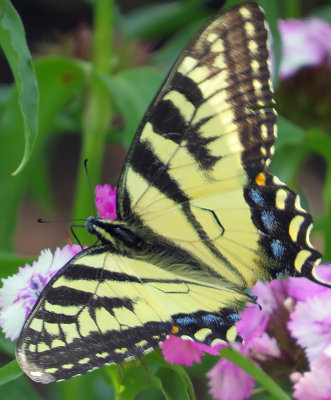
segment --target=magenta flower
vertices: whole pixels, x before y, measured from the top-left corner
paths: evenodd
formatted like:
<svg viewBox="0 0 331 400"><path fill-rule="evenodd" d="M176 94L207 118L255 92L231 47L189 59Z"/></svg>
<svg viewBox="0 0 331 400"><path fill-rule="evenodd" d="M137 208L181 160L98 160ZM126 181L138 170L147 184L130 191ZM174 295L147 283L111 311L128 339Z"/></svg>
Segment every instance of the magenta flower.
<svg viewBox="0 0 331 400"><path fill-rule="evenodd" d="M162 349L162 353L166 361L171 364L175 363L181 365L191 366L194 362L201 363L201 356L207 353L214 355L218 355L221 348L227 345L220 344L212 347L204 344L193 341L188 340L184 340L180 338L173 335L170 335L160 346Z"/></svg>
<svg viewBox="0 0 331 400"><path fill-rule="evenodd" d="M37 261L33 262L32 267L28 264L19 268L19 272L12 276L2 280L3 285L0 289L0 324L6 337L12 340L17 339L24 324L24 323L43 289L52 277L75 255L82 250L79 245L65 245L62 249L57 248L53 255L49 249L42 251Z"/></svg>
<svg viewBox="0 0 331 400"><path fill-rule="evenodd" d="M96 198L95 202L99 216L104 219L117 220L116 203L116 199L117 187L111 188L111 185L106 184L102 186L98 185L95 189Z"/></svg>
<svg viewBox="0 0 331 400"><path fill-rule="evenodd" d="M320 64L324 61L331 61L331 25L325 21L317 18L308 18L299 20L294 19L284 20L279 20L278 25L282 40L282 60L280 68L280 75L282 79L288 78L295 74L300 68L307 66L315 66Z"/></svg>

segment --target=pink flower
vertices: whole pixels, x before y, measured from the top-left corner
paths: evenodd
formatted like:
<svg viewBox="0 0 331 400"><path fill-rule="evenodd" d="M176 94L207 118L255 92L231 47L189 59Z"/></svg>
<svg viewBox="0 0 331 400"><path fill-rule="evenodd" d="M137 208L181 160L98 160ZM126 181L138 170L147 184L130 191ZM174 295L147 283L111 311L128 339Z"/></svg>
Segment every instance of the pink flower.
<svg viewBox="0 0 331 400"><path fill-rule="evenodd" d="M301 377L295 376L296 382L294 386L294 398L298 400L327 400L331 399L331 357L321 357L312 367L311 371L303 373Z"/></svg>
<svg viewBox="0 0 331 400"><path fill-rule="evenodd" d="M191 366L194 361L201 364L201 356L207 353L214 355L218 355L221 348L225 346L221 344L216 346L210 346L200 343L193 341L188 340L184 340L180 338L173 335L170 335L160 346L162 349L162 353L166 361L171 364L175 363L181 365Z"/></svg>
<svg viewBox="0 0 331 400"><path fill-rule="evenodd" d="M253 378L240 368L231 362L225 359L221 359L207 374L209 381L209 391L213 398L223 400L243 400L249 398L251 395L255 382Z"/></svg>
<svg viewBox="0 0 331 400"><path fill-rule="evenodd" d="M57 248L54 254L48 249L42 251L37 261L33 262L32 267L28 264L19 268L19 272L12 276L2 280L3 285L0 289L0 324L7 338L14 340L18 337L26 319L43 289L52 277L75 255L82 250L79 245L65 245L62 249Z"/></svg>
<svg viewBox="0 0 331 400"><path fill-rule="evenodd" d="M324 60L329 61L331 57L331 25L325 21L317 18L309 18L298 20L293 19L285 20L279 20L278 25L282 40L282 60L280 68L280 74L281 78L286 79L293 75L301 68L305 66L313 66L321 64Z"/></svg>
<svg viewBox="0 0 331 400"><path fill-rule="evenodd" d="M300 346L304 348L308 358L311 363L313 362L324 353L326 355L331 357L331 290L328 290L305 300L305 302L298 302L293 313L291 313L288 327L293 337L296 338Z"/></svg>
<svg viewBox="0 0 331 400"><path fill-rule="evenodd" d="M116 199L117 187L111 188L111 185L106 184L102 186L98 185L95 189L96 198L95 202L99 216L104 219L108 219L115 220L117 219L116 204Z"/></svg>

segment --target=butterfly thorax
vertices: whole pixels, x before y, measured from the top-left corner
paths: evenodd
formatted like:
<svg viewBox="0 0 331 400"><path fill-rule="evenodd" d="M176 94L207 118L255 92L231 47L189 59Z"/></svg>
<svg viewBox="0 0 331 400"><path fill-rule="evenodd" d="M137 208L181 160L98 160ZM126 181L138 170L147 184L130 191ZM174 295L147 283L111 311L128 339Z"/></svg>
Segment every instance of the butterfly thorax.
<svg viewBox="0 0 331 400"><path fill-rule="evenodd" d="M86 221L86 227L88 232L96 236L104 245L111 244L117 249L130 249L141 250L143 247L143 240L129 229L126 223L122 221L118 220L105 220L98 217L89 217Z"/></svg>

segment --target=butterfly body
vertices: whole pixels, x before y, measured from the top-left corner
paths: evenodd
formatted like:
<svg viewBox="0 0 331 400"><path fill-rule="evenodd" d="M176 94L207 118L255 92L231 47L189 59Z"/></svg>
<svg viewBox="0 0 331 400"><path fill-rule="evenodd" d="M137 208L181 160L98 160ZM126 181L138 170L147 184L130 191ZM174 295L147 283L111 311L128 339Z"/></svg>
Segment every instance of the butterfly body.
<svg viewBox="0 0 331 400"><path fill-rule="evenodd" d="M235 322L239 319L238 311L244 302L256 300L245 291L260 279L270 280L282 275L303 276L318 281L314 268L321 256L308 241L313 218L300 206L299 196L266 170L273 154L276 134L276 115L269 69L268 32L262 11L256 3L246 3L217 16L196 35L180 56L142 121L135 136L120 178L117 195L117 221L112 221L91 217L86 222L88 231L97 236L101 244L82 251L56 274L43 291L25 324L17 348L17 358L24 371L34 380L45 383L83 374L101 366L127 361L151 351L170 334L212 345L236 339Z"/></svg>

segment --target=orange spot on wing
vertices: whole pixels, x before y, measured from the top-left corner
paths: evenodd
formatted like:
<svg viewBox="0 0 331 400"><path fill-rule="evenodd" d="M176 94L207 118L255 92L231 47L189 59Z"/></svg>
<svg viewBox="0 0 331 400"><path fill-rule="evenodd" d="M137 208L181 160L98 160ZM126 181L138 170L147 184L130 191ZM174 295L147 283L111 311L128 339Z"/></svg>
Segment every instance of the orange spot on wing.
<svg viewBox="0 0 331 400"><path fill-rule="evenodd" d="M264 174L263 173L259 173L256 177L255 180L256 184L260 185L260 186L265 184L266 180L266 178Z"/></svg>
<svg viewBox="0 0 331 400"><path fill-rule="evenodd" d="M173 326L171 332L173 334L177 334L179 332L179 328L177 326Z"/></svg>

